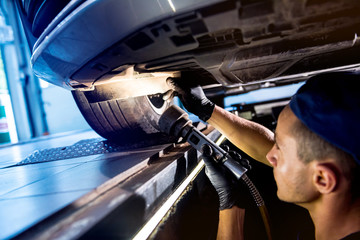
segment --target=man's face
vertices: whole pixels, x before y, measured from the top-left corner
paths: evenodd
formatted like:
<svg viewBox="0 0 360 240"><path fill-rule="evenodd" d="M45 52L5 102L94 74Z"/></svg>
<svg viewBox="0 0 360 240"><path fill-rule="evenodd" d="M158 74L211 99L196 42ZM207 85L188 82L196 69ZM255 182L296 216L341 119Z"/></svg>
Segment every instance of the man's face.
<svg viewBox="0 0 360 240"><path fill-rule="evenodd" d="M277 195L281 200L300 204L308 202L312 200L316 197L316 192L313 186L312 181L311 163L307 164L303 163L298 157L296 140L291 131L293 124L298 120L288 106L281 113L279 117L277 127L275 133L275 144L266 156L268 160L273 166L274 175L278 189Z"/></svg>

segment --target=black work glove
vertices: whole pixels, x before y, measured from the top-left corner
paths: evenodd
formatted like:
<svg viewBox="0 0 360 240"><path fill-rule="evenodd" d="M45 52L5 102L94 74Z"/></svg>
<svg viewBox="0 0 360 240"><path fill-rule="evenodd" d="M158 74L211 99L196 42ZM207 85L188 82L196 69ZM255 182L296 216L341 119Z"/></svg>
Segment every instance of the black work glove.
<svg viewBox="0 0 360 240"><path fill-rule="evenodd" d="M241 208L246 208L249 202L246 197L242 196L242 188L244 188L244 184L238 180L222 165L218 163L214 160L213 156L209 156L208 151L204 150L203 159L206 165L205 172L210 181L218 194L219 198L219 210L230 209L235 205ZM242 164L245 168L249 169L251 168L248 160L242 159L240 155L233 151L228 151L231 157L235 160Z"/></svg>
<svg viewBox="0 0 360 240"><path fill-rule="evenodd" d="M205 95L200 85L188 82L184 79L178 78L168 78L168 83L173 86L185 108L190 112L198 116L201 120L206 121L210 118L212 114L215 107L215 104L208 99Z"/></svg>

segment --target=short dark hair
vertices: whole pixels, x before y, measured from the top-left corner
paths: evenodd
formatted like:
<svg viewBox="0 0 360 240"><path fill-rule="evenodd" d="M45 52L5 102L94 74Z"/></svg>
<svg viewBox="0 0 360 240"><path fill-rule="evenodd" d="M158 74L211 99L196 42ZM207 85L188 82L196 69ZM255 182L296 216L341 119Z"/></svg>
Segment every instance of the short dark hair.
<svg viewBox="0 0 360 240"><path fill-rule="evenodd" d="M360 167L356 162L352 155L346 152L327 141L312 131L304 124L297 118L292 128L292 135L296 138L297 144L297 152L299 159L305 163L309 163L315 159L320 161L328 157L331 157L337 161L345 177L351 181L351 185L352 195L354 199L360 198Z"/></svg>

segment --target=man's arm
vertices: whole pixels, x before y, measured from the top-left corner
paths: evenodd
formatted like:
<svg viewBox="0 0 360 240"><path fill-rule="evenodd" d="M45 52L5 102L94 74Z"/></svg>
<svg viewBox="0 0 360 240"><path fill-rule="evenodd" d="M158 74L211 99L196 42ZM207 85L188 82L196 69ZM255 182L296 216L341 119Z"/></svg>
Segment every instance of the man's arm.
<svg viewBox="0 0 360 240"><path fill-rule="evenodd" d="M270 150L274 143L274 135L270 130L263 126L254 122L249 121L233 114L218 106L217 106L206 97L201 87L194 82L190 82L183 79L169 78L168 83L174 88L185 107L188 111L193 113L198 116L202 120L208 122L228 138L233 144L253 158L270 166L266 158L266 154Z"/></svg>
<svg viewBox="0 0 360 240"><path fill-rule="evenodd" d="M235 115L218 106L215 106L214 110L208 122L223 134L224 134L227 139L240 149L246 153L253 158L261 162L271 166L266 157L267 152L271 149L274 143L274 133L270 130L263 126L254 122L250 121Z"/></svg>
<svg viewBox="0 0 360 240"><path fill-rule="evenodd" d="M229 209L221 210L219 213L219 222L217 236L217 240L222 240L235 239L240 240L244 239L243 233L244 231L244 225L245 209L240 208L236 206L233 206L233 207Z"/></svg>

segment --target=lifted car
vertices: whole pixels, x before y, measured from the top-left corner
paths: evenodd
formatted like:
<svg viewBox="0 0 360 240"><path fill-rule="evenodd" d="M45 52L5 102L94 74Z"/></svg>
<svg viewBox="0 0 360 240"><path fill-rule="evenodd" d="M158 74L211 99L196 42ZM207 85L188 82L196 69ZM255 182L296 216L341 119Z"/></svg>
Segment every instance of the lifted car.
<svg viewBox="0 0 360 240"><path fill-rule="evenodd" d="M256 89L288 84L305 80L311 75L326 71L358 68L360 60L360 43L358 35L360 28L360 2L356 0L175 0L148 1L112 0L86 1L82 0L17 0L20 14L32 52L32 64L35 74L40 78L54 84L71 90L79 108L91 127L103 137L125 144L141 141L151 145L167 139L158 129L157 124L159 116L171 103L164 99L164 94L169 88L165 80L170 76L179 76L185 81L198 81L204 88L209 97L242 93Z"/></svg>

